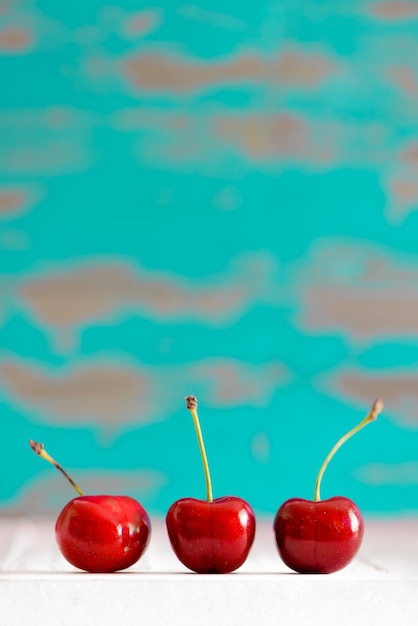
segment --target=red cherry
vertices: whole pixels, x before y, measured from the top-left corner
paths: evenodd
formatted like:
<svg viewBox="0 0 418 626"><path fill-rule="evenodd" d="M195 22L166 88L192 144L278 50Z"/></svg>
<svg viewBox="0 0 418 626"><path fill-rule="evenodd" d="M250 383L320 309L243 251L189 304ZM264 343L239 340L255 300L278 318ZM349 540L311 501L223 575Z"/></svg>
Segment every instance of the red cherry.
<svg viewBox="0 0 418 626"><path fill-rule="evenodd" d="M331 573L341 569L348 565L357 553L362 541L364 530L363 518L357 506L347 498L338 496L329 499L317 502L295 498L287 501L278 510L274 523L274 528L278 549L281 557L287 566L298 572L305 573Z"/></svg>
<svg viewBox="0 0 418 626"><path fill-rule="evenodd" d="M91 572L112 572L125 569L137 562L147 548L150 537L150 520L144 508L133 498L126 496L95 495L78 497L70 501L61 512L57 520L55 530L57 543L64 557L74 566L80 569Z"/></svg>
<svg viewBox="0 0 418 626"><path fill-rule="evenodd" d="M174 503L170 508L167 514L166 521L169 538L173 549L179 560L188 568L199 573L229 573L240 567L246 559L254 539L255 531L255 516L249 504L240 498L230 496L215 499L211 502L190 498L184 498Z"/></svg>
<svg viewBox="0 0 418 626"><path fill-rule="evenodd" d="M178 558L186 567L198 573L229 573L240 567L246 559L253 543L255 532L255 515L249 504L242 499L232 496L213 499L209 469L197 412L197 399L190 395L186 400L188 409L192 416L195 427L203 463L207 492L207 500L184 498L173 503L166 516L166 523L168 534L173 550Z"/></svg>
<svg viewBox="0 0 418 626"><path fill-rule="evenodd" d="M147 548L150 539L151 527L149 517L141 504L131 497L121 495L117 496L101 495L86 496L62 467L47 453L42 444L30 440L30 445L34 452L57 468L69 481L80 496L70 501L61 512L56 522L55 533L58 545L64 557L74 566L85 571L106 573L125 569L137 562Z"/></svg>
<svg viewBox="0 0 418 626"><path fill-rule="evenodd" d="M341 569L350 563L359 550L364 532L364 525L362 515L355 503L345 497L339 496L320 501L320 486L323 474L330 460L345 441L369 423L375 420L383 408L383 402L377 399L366 417L336 443L326 458L319 472L316 483L314 501L295 498L288 500L279 508L274 521L274 530L279 554L288 567L300 573L331 573Z"/></svg>

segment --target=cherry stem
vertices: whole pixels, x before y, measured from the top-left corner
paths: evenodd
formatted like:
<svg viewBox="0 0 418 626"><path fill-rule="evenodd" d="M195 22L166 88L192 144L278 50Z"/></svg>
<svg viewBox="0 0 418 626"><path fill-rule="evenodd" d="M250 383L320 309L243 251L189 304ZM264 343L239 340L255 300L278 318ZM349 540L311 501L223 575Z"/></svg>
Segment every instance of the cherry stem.
<svg viewBox="0 0 418 626"><path fill-rule="evenodd" d="M30 440L29 443L33 451L39 456L56 467L66 478L71 484L80 496L84 496L84 493L67 473L60 464L53 459L46 451L43 444Z"/></svg>
<svg viewBox="0 0 418 626"><path fill-rule="evenodd" d="M190 412L192 416L196 432L200 450L202 459L204 472L205 476L207 495L207 502L213 502L213 498L210 474L209 469L204 443L199 420L197 412L197 398L194 396L189 396L186 398L187 408Z"/></svg>
<svg viewBox="0 0 418 626"><path fill-rule="evenodd" d="M375 421L382 410L384 405L382 399L377 399L373 404L369 412L363 420L356 426L338 440L325 459L319 471L316 481L314 497L314 501L316 502L320 501L320 487L323 475L330 461L338 450L346 441L372 421Z"/></svg>

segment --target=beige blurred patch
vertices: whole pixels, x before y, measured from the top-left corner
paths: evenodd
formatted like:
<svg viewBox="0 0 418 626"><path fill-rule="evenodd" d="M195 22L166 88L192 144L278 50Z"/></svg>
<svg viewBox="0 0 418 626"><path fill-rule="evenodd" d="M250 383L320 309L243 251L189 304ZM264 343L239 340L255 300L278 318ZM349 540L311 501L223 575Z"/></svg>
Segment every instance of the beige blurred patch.
<svg viewBox="0 0 418 626"><path fill-rule="evenodd" d="M20 54L25 52L32 48L34 43L34 37L32 32L26 28L15 26L9 26L0 31L0 51L7 54Z"/></svg>
<svg viewBox="0 0 418 626"><path fill-rule="evenodd" d="M400 156L406 163L406 167L388 179L387 185L388 199L389 205L387 211L388 217L392 223L402 223L408 215L418 210L418 182L416 176L416 165L414 159L417 159L417 154L412 145L408 150L401 152Z"/></svg>
<svg viewBox="0 0 418 626"><path fill-rule="evenodd" d="M391 0L383 1L381 0L377 2L373 2L369 4L369 9L374 17L387 21L394 22L415 17L418 15L418 7L417 3L413 1Z"/></svg>
<svg viewBox="0 0 418 626"><path fill-rule="evenodd" d="M236 318L254 302L274 294L273 261L262 253L239 258L222 274L191 282L177 275L138 268L119 262L96 262L73 268L58 268L23 280L18 290L22 306L41 324L52 329L78 328L99 319L116 319L123 312L138 312L165 320L176 319L199 319L211 325L223 324Z"/></svg>
<svg viewBox="0 0 418 626"><path fill-rule="evenodd" d="M273 81L295 86L312 88L320 86L336 69L336 62L329 56L313 52L310 55L308 52L294 49L287 49L273 61L269 67L270 77Z"/></svg>
<svg viewBox="0 0 418 626"><path fill-rule="evenodd" d="M121 68L128 81L134 88L147 91L170 91L175 93L188 92L223 84L234 85L235 83L264 81L312 89L322 84L335 69L335 61L325 55L312 51L310 54L296 49L288 49L270 59L263 57L257 52L242 52L238 55L216 62L200 62L167 53L145 52L124 59L121 63Z"/></svg>
<svg viewBox="0 0 418 626"><path fill-rule="evenodd" d="M44 277L33 281L23 286L20 291L21 296L38 318L48 325L57 326L77 325L98 317L106 316L124 308L143 309L163 318L168 318L182 315L216 319L238 308L246 296L246 290L241 286L219 287L202 290L189 286L173 277L171 284L169 278L148 278L122 267L103 266Z"/></svg>
<svg viewBox="0 0 418 626"><path fill-rule="evenodd" d="M232 143L246 154L255 159L260 158L265 159L274 157L287 159L292 158L302 159L308 155L309 149L309 144L312 140L308 124L301 118L289 113L285 113L275 116L266 116L260 115L236 117L216 117L213 121L214 134L226 142Z"/></svg>
<svg viewBox="0 0 418 626"><path fill-rule="evenodd" d="M398 368L389 372L385 371L375 372L354 369L342 371L324 380L321 385L333 395L339 393L350 402L363 407L365 413L373 400L378 397L383 399L385 408L382 415L386 416L403 427L414 429L418 429L418 395L417 376L415 370Z"/></svg>
<svg viewBox="0 0 418 626"><path fill-rule="evenodd" d="M337 332L362 341L374 340L378 337L396 337L413 336L418 333L418 295L416 288L418 281L418 258L413 254L397 254L384 247L359 241L343 239L326 239L318 241L313 245L309 254L304 258L294 276L300 296L301 305L296 318L298 324L312 331L321 331L331 334Z"/></svg>
<svg viewBox="0 0 418 626"><path fill-rule="evenodd" d="M68 427L78 427L95 428L99 436L109 441L129 426L135 428L163 419L167 419L183 408L185 395L197 394L203 406L222 408L249 406L264 408L268 405L277 389L290 383L294 377L286 365L278 361L253 364L224 357L215 357L177 365L154 367L119 365L112 363L85 362L72 368L50 369L40 367L39 364L9 357L0 362L0 376L5 399L30 415L34 421L51 424L62 424Z"/></svg>
<svg viewBox="0 0 418 626"><path fill-rule="evenodd" d="M263 407L268 406L271 399L277 389L286 385L292 380L292 375L287 367L283 363L276 361L255 365L232 359L222 358L210 358L192 365L191 376L199 386L206 386L205 401L209 406L232 407L239 405L249 405Z"/></svg>
<svg viewBox="0 0 418 626"><path fill-rule="evenodd" d="M408 288L404 288L394 285L388 288L383 286L368 289L364 286L334 286L305 287L304 292L304 309L301 317L302 325L312 330L321 330L331 334L336 331L344 331L349 335L363 340L388 336L397 337L418 335L418 293L411 292Z"/></svg>
<svg viewBox="0 0 418 626"><path fill-rule="evenodd" d="M41 421L76 425L84 424L89 425L97 423L103 428L107 427L111 430L118 430L128 423L140 425L156 419L156 412L152 406L155 393L152 377L147 371L123 366L100 364L82 365L76 368L56 372L13 359L4 359L0 364L0 375L3 389L12 400L36 413Z"/></svg>
<svg viewBox="0 0 418 626"><path fill-rule="evenodd" d="M418 461L405 461L394 464L386 463L370 463L354 469L354 474L357 479L366 484L372 486L414 486L418 485Z"/></svg>
<svg viewBox="0 0 418 626"><path fill-rule="evenodd" d="M253 435L251 442L251 453L255 461L261 464L269 463L270 458L271 448L269 436L266 432L259 432Z"/></svg>
<svg viewBox="0 0 418 626"><path fill-rule="evenodd" d="M418 94L418 77L416 72L410 67L406 65L402 65L398 66L389 66L386 72L390 82L393 82L395 86L399 88L409 96L416 97Z"/></svg>
<svg viewBox="0 0 418 626"><path fill-rule="evenodd" d="M123 37L129 40L144 36L153 32L161 25L163 18L163 10L160 8L148 8L128 14L122 22L121 33Z"/></svg>
<svg viewBox="0 0 418 626"><path fill-rule="evenodd" d="M0 187L0 220L9 220L22 215L30 211L43 196L43 191L39 185L34 186L24 185L18 186L2 185Z"/></svg>
<svg viewBox="0 0 418 626"><path fill-rule="evenodd" d="M74 469L66 467L66 469L85 494L127 495L135 498L140 502L144 495L155 494L168 483L168 477L161 472L141 469L134 469L127 471L122 471L117 469L107 470L98 470ZM22 487L12 502L2 503L2 513L5 509L9 515L41 515L58 514L66 503L78 495L56 469L52 468L45 471Z"/></svg>
<svg viewBox="0 0 418 626"><path fill-rule="evenodd" d="M28 200L27 194L23 191L18 189L6 188L0 188L0 217L20 212L26 204Z"/></svg>

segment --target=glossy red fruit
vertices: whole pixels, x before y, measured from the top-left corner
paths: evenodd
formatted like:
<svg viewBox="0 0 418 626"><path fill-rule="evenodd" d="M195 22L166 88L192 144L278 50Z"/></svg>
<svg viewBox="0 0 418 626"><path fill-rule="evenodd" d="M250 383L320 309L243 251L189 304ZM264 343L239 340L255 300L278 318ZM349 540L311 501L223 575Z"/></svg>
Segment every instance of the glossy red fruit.
<svg viewBox="0 0 418 626"><path fill-rule="evenodd" d="M253 542L255 533L255 515L249 504L240 498L230 496L217 498L211 501L188 498L180 499L171 506L166 517L167 530L173 550L180 561L188 568L198 573L229 573L240 567L246 559Z"/></svg>
<svg viewBox="0 0 418 626"><path fill-rule="evenodd" d="M323 475L330 461L342 445L355 434L370 423L375 421L383 408L383 401L377 398L361 422L340 438L328 454L319 471L316 481L313 501L296 498L288 500L279 508L274 523L274 531L279 552L284 562L293 570L303 573L331 573L341 569L348 565L360 548L364 532L364 523L359 509L350 499L341 496L333 497L322 501L320 497L320 488Z"/></svg>
<svg viewBox="0 0 418 626"><path fill-rule="evenodd" d="M348 565L358 551L362 541L364 530L363 518L357 506L348 498L337 496L326 500L314 501L295 498L287 501L278 510L274 523L274 528L278 550L282 559L289 568L301 573L331 573L341 569Z"/></svg>
<svg viewBox="0 0 418 626"><path fill-rule="evenodd" d="M137 562L144 552L149 542L151 527L149 517L141 504L131 497L102 495L87 496L83 495L72 500L64 507L57 520L55 530L57 543L63 555L71 564L80 569L91 572L107 573L125 569Z"/></svg>

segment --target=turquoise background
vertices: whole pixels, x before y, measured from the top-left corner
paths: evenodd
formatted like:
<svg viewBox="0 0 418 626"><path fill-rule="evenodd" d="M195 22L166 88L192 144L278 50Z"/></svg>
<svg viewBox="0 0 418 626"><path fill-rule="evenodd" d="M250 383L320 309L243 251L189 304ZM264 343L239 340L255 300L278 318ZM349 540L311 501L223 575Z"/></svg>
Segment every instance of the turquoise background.
<svg viewBox="0 0 418 626"><path fill-rule="evenodd" d="M57 512L73 494L56 470L32 454L27 439L41 440L86 492L124 492L139 498L152 514L163 515L174 500L185 495L205 497L198 446L183 396L197 394L216 496L235 494L246 498L259 513L271 515L288 496L312 497L317 469L334 442L361 419L376 396L385 399L385 413L341 450L324 477L322 497L340 494L353 498L366 514L410 514L418 510L418 114L418 2L288 0L264 2L215 1L144 3L124 0L114 4L97 0L0 0L0 434L2 442L0 504L2 513Z"/></svg>

